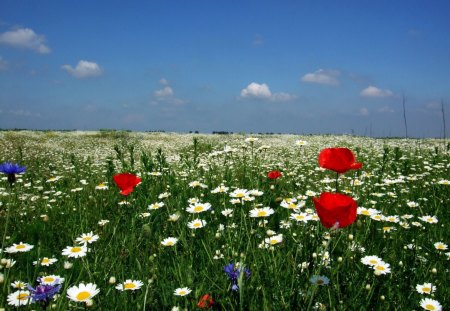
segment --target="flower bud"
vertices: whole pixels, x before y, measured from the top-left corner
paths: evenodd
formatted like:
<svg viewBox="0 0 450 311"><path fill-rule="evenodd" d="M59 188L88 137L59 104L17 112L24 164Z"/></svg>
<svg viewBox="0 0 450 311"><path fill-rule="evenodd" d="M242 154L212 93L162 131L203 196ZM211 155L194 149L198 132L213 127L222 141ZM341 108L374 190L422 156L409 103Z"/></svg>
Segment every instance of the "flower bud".
<svg viewBox="0 0 450 311"><path fill-rule="evenodd" d="M348 237L349 240L353 240L354 238L355 237L351 234L349 234Z"/></svg>
<svg viewBox="0 0 450 311"><path fill-rule="evenodd" d="M64 269L71 269L73 266L73 264L67 261L65 261L64 264Z"/></svg>
<svg viewBox="0 0 450 311"><path fill-rule="evenodd" d="M343 260L343 258L342 257L338 257L338 262L342 262Z"/></svg>
<svg viewBox="0 0 450 311"><path fill-rule="evenodd" d="M111 284L115 284L116 282L116 278L113 276L112 275L109 279L108 283Z"/></svg>
<svg viewBox="0 0 450 311"><path fill-rule="evenodd" d="M380 295L380 300L384 301L385 300L385 296L383 294L381 297Z"/></svg>
<svg viewBox="0 0 450 311"><path fill-rule="evenodd" d="M366 284L365 288L366 290L370 290L371 289L371 285L370 284Z"/></svg>
<svg viewBox="0 0 450 311"><path fill-rule="evenodd" d="M437 272L437 269L435 268L434 268L430 271L434 274L438 273Z"/></svg>

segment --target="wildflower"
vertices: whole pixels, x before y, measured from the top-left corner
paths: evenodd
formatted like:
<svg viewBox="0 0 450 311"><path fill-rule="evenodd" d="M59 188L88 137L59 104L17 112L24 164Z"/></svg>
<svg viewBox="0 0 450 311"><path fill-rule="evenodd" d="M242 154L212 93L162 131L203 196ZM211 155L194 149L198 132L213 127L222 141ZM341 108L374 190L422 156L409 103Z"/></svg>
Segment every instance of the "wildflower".
<svg viewBox="0 0 450 311"><path fill-rule="evenodd" d="M192 229L197 229L202 228L206 225L206 221L198 219L196 219L188 223L188 227Z"/></svg>
<svg viewBox="0 0 450 311"><path fill-rule="evenodd" d="M412 201L408 201L406 204L410 207L412 208L417 207L420 205L416 202Z"/></svg>
<svg viewBox="0 0 450 311"><path fill-rule="evenodd" d="M179 219L180 215L176 213L174 214L169 215L169 219L167 219L171 222L175 222Z"/></svg>
<svg viewBox="0 0 450 311"><path fill-rule="evenodd" d="M165 204L162 202L155 202L157 203L150 204L148 207L149 210L156 210L164 206Z"/></svg>
<svg viewBox="0 0 450 311"><path fill-rule="evenodd" d="M7 300L8 304L15 307L23 306L32 303L30 292L27 290L19 290L8 295Z"/></svg>
<svg viewBox="0 0 450 311"><path fill-rule="evenodd" d="M439 181L438 180L438 184L445 185L450 185L450 181L448 180L443 179Z"/></svg>
<svg viewBox="0 0 450 311"><path fill-rule="evenodd" d="M35 302L40 302L40 303L44 310L45 310L50 303L53 298L61 289L61 285L59 284L57 285L38 285L34 288L28 285L27 287L30 292L32 301Z"/></svg>
<svg viewBox="0 0 450 311"><path fill-rule="evenodd" d="M164 246L174 246L178 241L178 239L173 237L169 237L165 239L160 243Z"/></svg>
<svg viewBox="0 0 450 311"><path fill-rule="evenodd" d="M231 217L233 213L233 210L231 209L226 209L222 211L221 214L226 217Z"/></svg>
<svg viewBox="0 0 450 311"><path fill-rule="evenodd" d="M131 193L134 189L134 187L140 183L141 182L141 178L129 173L124 173L120 174L117 174L113 177L114 181L121 191L120 194L126 196Z"/></svg>
<svg viewBox="0 0 450 311"><path fill-rule="evenodd" d="M251 210L250 209L249 215L250 213L250 217L267 217L273 214L274 212L274 210L272 208L268 207L264 207L262 208L255 208Z"/></svg>
<svg viewBox="0 0 450 311"><path fill-rule="evenodd" d="M11 282L11 286L16 289L22 289L22 290L26 288L27 285L28 284L21 281L16 281L12 283Z"/></svg>
<svg viewBox="0 0 450 311"><path fill-rule="evenodd" d="M447 250L448 248L448 246L442 242L436 242L435 244L434 242L434 247L438 250Z"/></svg>
<svg viewBox="0 0 450 311"><path fill-rule="evenodd" d="M5 251L7 253L11 253L26 252L30 251L34 246L26 243L20 242L19 244L15 244L15 243L11 246L6 248Z"/></svg>
<svg viewBox="0 0 450 311"><path fill-rule="evenodd" d="M143 286L143 282L138 280L133 280L129 279L122 283L118 284L115 288L118 290L123 291L127 290L134 291L139 289Z"/></svg>
<svg viewBox="0 0 450 311"><path fill-rule="evenodd" d="M93 233L92 231L88 233L84 233L79 237L75 240L80 244L85 244L89 243L90 244L98 240L99 238L99 236L94 234Z"/></svg>
<svg viewBox="0 0 450 311"><path fill-rule="evenodd" d="M109 220L100 220L98 223L98 225L102 227L106 225L106 224L110 222Z"/></svg>
<svg viewBox="0 0 450 311"><path fill-rule="evenodd" d="M242 276L246 275L247 280L250 276L250 270L245 268L238 263L234 264L235 263L230 263L224 267L224 270L228 277L232 282L233 283L232 288L233 292L239 289L238 285L238 281L240 278L242 273L244 273Z"/></svg>
<svg viewBox="0 0 450 311"><path fill-rule="evenodd" d="M174 295L179 296L185 296L189 294L192 290L187 287L182 287L184 288L178 288L174 291Z"/></svg>
<svg viewBox="0 0 450 311"><path fill-rule="evenodd" d="M441 311L442 309L442 305L437 301L432 299L426 298L425 298L420 301L420 305L423 309L428 310L437 311Z"/></svg>
<svg viewBox="0 0 450 311"><path fill-rule="evenodd" d="M5 174L7 175L7 179L11 186L16 180L16 174L20 174L25 172L26 171L26 167L22 167L17 164L18 163L13 164L12 162L5 162L1 164L0 165L0 172Z"/></svg>
<svg viewBox="0 0 450 311"><path fill-rule="evenodd" d="M193 181L189 183L189 187L194 188L207 188L207 185L204 184L199 182L200 181Z"/></svg>
<svg viewBox="0 0 450 311"><path fill-rule="evenodd" d="M229 188L223 185L221 185L217 187L210 192L214 194L219 193L227 193L229 189Z"/></svg>
<svg viewBox="0 0 450 311"><path fill-rule="evenodd" d="M67 297L71 300L77 302L83 302L88 303L92 302L91 299L92 298L97 295L100 291L97 287L96 284L90 283L86 284L82 283L77 286L73 286L67 289Z"/></svg>
<svg viewBox="0 0 450 311"><path fill-rule="evenodd" d="M318 158L319 165L320 167L334 171L338 173L344 173L351 169L355 170L362 168L362 163L356 161L355 157L353 153L350 149L346 148L326 148L321 151Z"/></svg>
<svg viewBox="0 0 450 311"><path fill-rule="evenodd" d="M107 190L108 188L107 182L102 182L104 183L101 183L94 188L97 190Z"/></svg>
<svg viewBox="0 0 450 311"><path fill-rule="evenodd" d="M430 216L426 215L426 216L417 217L421 220L428 223L433 224L438 223L438 220L436 216Z"/></svg>
<svg viewBox="0 0 450 311"><path fill-rule="evenodd" d="M63 283L65 279L57 275L46 275L48 276L43 276L39 278L38 279L38 283L39 281L40 285L56 285L61 284Z"/></svg>
<svg viewBox="0 0 450 311"><path fill-rule="evenodd" d="M277 235L276 235L269 237L271 238L266 238L264 241L265 243L271 245L275 245L283 242L283 235L281 234Z"/></svg>
<svg viewBox="0 0 450 311"><path fill-rule="evenodd" d="M38 259L38 261L34 261L33 264L33 265L37 265L38 264L42 266L49 266L58 261L57 260L56 258L51 258L45 257L42 259Z"/></svg>
<svg viewBox="0 0 450 311"><path fill-rule="evenodd" d="M53 182L55 182L62 178L61 176L54 176L56 177L52 177L45 181L48 183Z"/></svg>
<svg viewBox="0 0 450 311"><path fill-rule="evenodd" d="M202 309L206 309L210 308L214 305L214 301L211 295L207 294L206 294L202 296L197 304L197 308L198 307Z"/></svg>
<svg viewBox="0 0 450 311"><path fill-rule="evenodd" d="M319 199L314 197L313 200L318 215L323 225L327 228L336 227L342 228L348 226L353 223L356 219L357 213L357 204L355 200L348 196L337 193L333 193L325 192L320 195Z"/></svg>
<svg viewBox="0 0 450 311"><path fill-rule="evenodd" d="M382 259L376 256L372 255L368 256L366 256L361 259L361 262L366 265L372 266L372 267L377 265L381 263L383 263Z"/></svg>
<svg viewBox="0 0 450 311"><path fill-rule="evenodd" d="M418 293L423 294L431 294L436 290L436 286L435 286L430 283L423 283L425 284L420 284L416 285L416 289Z"/></svg>
<svg viewBox="0 0 450 311"><path fill-rule="evenodd" d="M240 188L236 189L228 195L233 198L240 199L242 199L241 198L249 196L249 193L247 189L238 189Z"/></svg>
<svg viewBox="0 0 450 311"><path fill-rule="evenodd" d="M302 222L307 223L311 218L311 216L305 213L299 213L301 214L293 213L290 216L290 218L298 222Z"/></svg>
<svg viewBox="0 0 450 311"><path fill-rule="evenodd" d="M384 262L379 262L379 263L373 266L374 271L375 269L375 274L378 275L382 275L387 274L391 272L390 267L390 265Z"/></svg>
<svg viewBox="0 0 450 311"><path fill-rule="evenodd" d="M329 279L325 276L319 276L315 275L310 278L310 283L316 285L324 286L329 284Z"/></svg>
<svg viewBox="0 0 450 311"><path fill-rule="evenodd" d="M297 140L296 142L295 140L295 145L300 146L304 146L308 145L308 142L303 140Z"/></svg>
<svg viewBox="0 0 450 311"><path fill-rule="evenodd" d="M62 255L75 258L78 258L86 256L87 252L87 247L84 245L80 246L68 246L62 251Z"/></svg>
<svg viewBox="0 0 450 311"><path fill-rule="evenodd" d="M267 173L267 177L272 180L278 179L278 178L282 176L281 172L277 171L278 170L274 170L272 171L271 171Z"/></svg>
<svg viewBox="0 0 450 311"><path fill-rule="evenodd" d="M186 209L187 212L192 213L200 213L208 210L211 208L211 204L209 203L202 203L198 202L194 205L191 205L187 208Z"/></svg>

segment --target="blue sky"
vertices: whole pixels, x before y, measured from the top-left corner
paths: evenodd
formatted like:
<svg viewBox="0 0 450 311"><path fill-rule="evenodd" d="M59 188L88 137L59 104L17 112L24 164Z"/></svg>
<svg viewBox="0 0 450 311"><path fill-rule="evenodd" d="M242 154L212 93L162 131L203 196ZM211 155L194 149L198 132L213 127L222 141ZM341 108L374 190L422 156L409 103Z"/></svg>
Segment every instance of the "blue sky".
<svg viewBox="0 0 450 311"><path fill-rule="evenodd" d="M419 137L441 136L443 131L440 103L444 100L448 120L450 104L450 1L196 1L59 1L20 1L0 0L0 128L57 129L93 130L103 128L129 129L133 130L267 132L298 133L346 133L403 136L405 132L403 123L402 94L406 96L408 134Z"/></svg>

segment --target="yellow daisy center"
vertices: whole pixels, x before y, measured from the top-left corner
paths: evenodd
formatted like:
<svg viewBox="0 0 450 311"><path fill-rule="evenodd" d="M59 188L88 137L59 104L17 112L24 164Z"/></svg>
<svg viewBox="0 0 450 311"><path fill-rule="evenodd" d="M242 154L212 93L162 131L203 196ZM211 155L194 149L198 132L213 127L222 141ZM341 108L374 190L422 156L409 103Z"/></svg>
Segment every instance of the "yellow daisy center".
<svg viewBox="0 0 450 311"><path fill-rule="evenodd" d="M186 293L186 291L182 291L184 290L180 291L179 290L179 295L185 295Z"/></svg>
<svg viewBox="0 0 450 311"><path fill-rule="evenodd" d="M83 249L80 247L73 247L71 250L72 253L77 253L81 251Z"/></svg>
<svg viewBox="0 0 450 311"><path fill-rule="evenodd" d="M263 217L267 215L268 214L264 211L258 211L257 216L259 217Z"/></svg>
<svg viewBox="0 0 450 311"><path fill-rule="evenodd" d="M195 206L194 210L195 212L199 212L203 211L204 207L200 205L196 206Z"/></svg>
<svg viewBox="0 0 450 311"><path fill-rule="evenodd" d="M288 207L290 209L295 209L296 208L296 204L292 203L290 203Z"/></svg>
<svg viewBox="0 0 450 311"><path fill-rule="evenodd" d="M377 270L383 271L386 269L384 268L386 267L382 266L379 265L374 268Z"/></svg>
<svg viewBox="0 0 450 311"><path fill-rule="evenodd" d="M88 299L90 296L91 298L91 293L90 293L86 291L81 291L83 292L79 292L76 296L76 299L80 301L82 301Z"/></svg>
<svg viewBox="0 0 450 311"><path fill-rule="evenodd" d="M82 240L85 241L89 241L93 238L89 236L85 236L87 237L83 237Z"/></svg>
<svg viewBox="0 0 450 311"><path fill-rule="evenodd" d="M16 249L24 249L26 246L22 244L20 244L16 246Z"/></svg>
<svg viewBox="0 0 450 311"><path fill-rule="evenodd" d="M201 227L201 223L197 223L199 222L195 223L194 222L193 227L197 228L200 227Z"/></svg>
<svg viewBox="0 0 450 311"><path fill-rule="evenodd" d="M25 300L29 299L29 295L25 293L19 293L19 295L17 297L18 300Z"/></svg>
<svg viewBox="0 0 450 311"><path fill-rule="evenodd" d="M51 261L47 258L44 258L41 262L43 264L48 263Z"/></svg>
<svg viewBox="0 0 450 311"><path fill-rule="evenodd" d="M237 198L241 198L245 196L243 193L238 193L235 195Z"/></svg>
<svg viewBox="0 0 450 311"><path fill-rule="evenodd" d="M52 277L44 277L43 280L45 282L50 283L54 281L55 279Z"/></svg>
<svg viewBox="0 0 450 311"><path fill-rule="evenodd" d="M173 241L170 241L166 242L166 245L169 246L173 246L174 244L174 242Z"/></svg>
<svg viewBox="0 0 450 311"><path fill-rule="evenodd" d="M440 244L438 244L436 248L439 249L445 249L444 245Z"/></svg>
<svg viewBox="0 0 450 311"><path fill-rule="evenodd" d="M296 218L298 220L302 220L306 217L303 215L297 215Z"/></svg>
<svg viewBox="0 0 450 311"><path fill-rule="evenodd" d="M368 210L364 210L360 213L367 216L371 215L370 214L370 212Z"/></svg>
<svg viewBox="0 0 450 311"><path fill-rule="evenodd" d="M428 310L436 310L435 306L430 304L426 304L428 305L425 305L425 309Z"/></svg>
<svg viewBox="0 0 450 311"><path fill-rule="evenodd" d="M278 241L274 239L270 241L270 245L271 243L273 245L278 243Z"/></svg>
<svg viewBox="0 0 450 311"><path fill-rule="evenodd" d="M133 283L128 283L124 285L124 288L127 289L133 289L137 286Z"/></svg>
<svg viewBox="0 0 450 311"><path fill-rule="evenodd" d="M372 264L377 264L378 261L374 259L371 259L369 262Z"/></svg>
<svg viewBox="0 0 450 311"><path fill-rule="evenodd" d="M432 290L431 289L427 287L425 287L421 289L423 290L421 291L428 293Z"/></svg>

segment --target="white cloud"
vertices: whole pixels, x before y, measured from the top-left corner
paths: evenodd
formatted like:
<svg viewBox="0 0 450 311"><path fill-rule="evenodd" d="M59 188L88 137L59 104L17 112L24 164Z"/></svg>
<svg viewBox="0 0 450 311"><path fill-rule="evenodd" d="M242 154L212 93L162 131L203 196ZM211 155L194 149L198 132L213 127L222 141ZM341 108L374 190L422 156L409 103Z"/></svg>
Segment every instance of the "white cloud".
<svg viewBox="0 0 450 311"><path fill-rule="evenodd" d="M8 63L4 60L3 59L1 55L0 58L0 71L5 70L7 70L8 66Z"/></svg>
<svg viewBox="0 0 450 311"><path fill-rule="evenodd" d="M63 65L61 68L68 72L71 75L79 79L98 76L102 74L102 70L97 63L83 60L80 60L75 68L69 65Z"/></svg>
<svg viewBox="0 0 450 311"><path fill-rule="evenodd" d="M366 97L376 97L381 98L394 96L394 93L391 91L387 89L380 89L374 86L368 86L367 88L363 89L360 93L361 96Z"/></svg>
<svg viewBox="0 0 450 311"><path fill-rule="evenodd" d="M388 106L385 106L381 108L377 111L379 112L384 113L391 113L395 112L394 109Z"/></svg>
<svg viewBox="0 0 450 311"><path fill-rule="evenodd" d="M332 85L337 85L339 84L339 80L340 72L336 70L326 70L320 69L312 73L307 73L300 79L304 82Z"/></svg>
<svg viewBox="0 0 450 311"><path fill-rule="evenodd" d="M154 92L154 96L158 98L165 98L173 96L174 93L172 88L170 86L166 86L162 89L158 90Z"/></svg>
<svg viewBox="0 0 450 311"><path fill-rule="evenodd" d="M0 34L0 44L8 45L13 47L29 49L39 53L44 54L50 53L50 48L46 45L46 41L45 36L36 34L32 29L26 28L19 28L19 29L8 31Z"/></svg>
<svg viewBox="0 0 450 311"><path fill-rule="evenodd" d="M361 116L368 116L369 114L369 110L365 107L359 109L359 113L357 113Z"/></svg>
<svg viewBox="0 0 450 311"><path fill-rule="evenodd" d="M297 96L282 92L278 93L272 93L270 90L268 85L264 83L260 84L255 82L251 82L246 88L242 89L240 94L241 98L251 98L264 100L277 101L288 101L297 98Z"/></svg>
<svg viewBox="0 0 450 311"><path fill-rule="evenodd" d="M176 97L175 96L173 89L169 84L169 82L165 79L163 78L159 80L159 83L164 86L163 88L158 90L154 91L153 95L156 101L152 102L153 104L157 104L157 102L163 102L171 104L180 105L184 104L187 102L183 100Z"/></svg>

